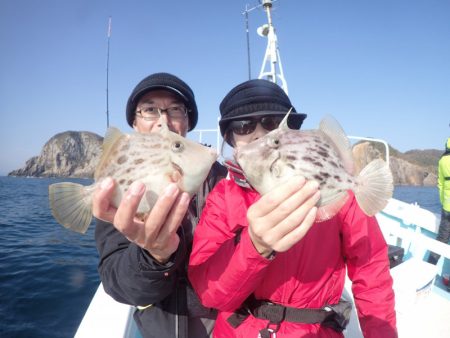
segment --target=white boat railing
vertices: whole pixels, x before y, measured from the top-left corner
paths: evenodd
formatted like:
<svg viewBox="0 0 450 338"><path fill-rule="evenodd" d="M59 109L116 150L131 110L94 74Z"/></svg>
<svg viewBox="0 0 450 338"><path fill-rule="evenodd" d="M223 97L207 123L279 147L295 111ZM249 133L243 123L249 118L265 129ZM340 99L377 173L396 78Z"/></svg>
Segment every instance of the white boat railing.
<svg viewBox="0 0 450 338"><path fill-rule="evenodd" d="M354 140L362 140L372 142L376 142L381 143L384 145L385 149L385 160L389 168L390 163L389 160L389 147L388 143L384 140L375 138L368 137L352 136L347 135L348 138Z"/></svg>
<svg viewBox="0 0 450 338"><path fill-rule="evenodd" d="M134 306L127 305L117 302L105 292L101 282L79 326L74 338L88 338L97 337L120 338L134 338L139 336L138 330L133 318L133 314L135 310Z"/></svg>
<svg viewBox="0 0 450 338"><path fill-rule="evenodd" d="M215 141L215 145L211 144L213 146L217 149L219 149L219 145L221 144L221 136L219 130L220 129L195 129L191 131L189 136L197 135L197 137L195 138L198 142L202 144L210 142L213 140ZM205 135L212 134L210 133L216 134L211 138L205 138Z"/></svg>

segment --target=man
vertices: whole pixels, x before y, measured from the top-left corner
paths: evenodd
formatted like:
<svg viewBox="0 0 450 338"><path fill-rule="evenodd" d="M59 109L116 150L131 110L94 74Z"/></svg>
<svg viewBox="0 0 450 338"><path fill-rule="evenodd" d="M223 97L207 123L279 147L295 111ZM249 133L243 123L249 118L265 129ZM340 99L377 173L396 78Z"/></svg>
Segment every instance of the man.
<svg viewBox="0 0 450 338"><path fill-rule="evenodd" d="M192 243L192 232L195 227L207 194L220 179L226 176L227 170L216 162L199 192L191 202L187 193L181 192L175 184L171 184L159 198L145 221L134 217L139 203L145 191L145 186L138 182L133 183L117 209L109 203L116 183L110 178L104 180L95 195L93 205L94 215L98 218L95 235L100 258L99 271L105 291L118 301L136 306L134 317L143 337L208 337L214 324L215 312L201 306L190 286L186 276L187 265ZM189 86L176 76L166 73L156 73L145 78L134 88L127 102L126 113L127 122L136 132L147 133L159 130L162 124L167 124L170 130L184 136L197 125L198 114L194 94Z"/></svg>
<svg viewBox="0 0 450 338"><path fill-rule="evenodd" d="M441 157L438 164L438 185L439 191L440 201L442 205L441 218L438 235L436 239L444 243L448 243L450 236L450 138L448 138L446 144L444 153ZM440 257L441 256L433 252L432 252L428 258L428 262L436 265Z"/></svg>

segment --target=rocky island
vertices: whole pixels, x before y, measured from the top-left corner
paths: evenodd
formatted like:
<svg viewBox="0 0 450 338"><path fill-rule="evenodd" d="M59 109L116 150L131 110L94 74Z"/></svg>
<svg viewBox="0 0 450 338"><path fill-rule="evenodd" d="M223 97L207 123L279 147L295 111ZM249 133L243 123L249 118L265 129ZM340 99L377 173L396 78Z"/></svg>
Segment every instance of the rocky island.
<svg viewBox="0 0 450 338"><path fill-rule="evenodd" d="M57 177L92 178L101 154L102 137L94 133L85 131L66 131L53 136L44 146L39 156L33 157L27 161L24 167L10 172L7 176ZM413 150L403 153L390 146L390 167L394 177L394 185L435 186L437 183L437 163L443 151L437 150ZM353 145L353 153L357 173L368 163L375 158L385 159L385 148L379 144L365 141Z"/></svg>
<svg viewBox="0 0 450 338"><path fill-rule="evenodd" d="M24 167L10 172L7 176L51 177L92 178L97 164L101 155L101 146L104 138L92 132L80 131L67 131L55 135L45 144L39 156L33 157L27 161Z"/></svg>

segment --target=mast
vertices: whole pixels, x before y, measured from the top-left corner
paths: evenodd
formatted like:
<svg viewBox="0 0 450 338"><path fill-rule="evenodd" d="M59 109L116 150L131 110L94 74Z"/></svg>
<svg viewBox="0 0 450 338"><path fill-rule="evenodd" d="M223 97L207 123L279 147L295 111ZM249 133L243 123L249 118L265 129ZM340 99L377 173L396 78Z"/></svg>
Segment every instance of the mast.
<svg viewBox="0 0 450 338"><path fill-rule="evenodd" d="M263 37L267 37L267 47L258 79L266 79L280 85L288 95L288 90L287 83L285 79L280 56L275 29L272 22L271 12L273 0L262 0L262 5L266 11L268 23L262 26L257 29L258 34Z"/></svg>
<svg viewBox="0 0 450 338"><path fill-rule="evenodd" d="M246 15L245 16L246 26L247 48L247 52L248 72L249 81L251 78L251 68L250 49L250 41L249 34L248 15L249 11L248 4L246 4L246 9L242 14Z"/></svg>
<svg viewBox="0 0 450 338"><path fill-rule="evenodd" d="M106 120L107 128L109 128L109 51L110 47L111 27L111 17L110 15L108 24L107 43L107 56L106 75Z"/></svg>

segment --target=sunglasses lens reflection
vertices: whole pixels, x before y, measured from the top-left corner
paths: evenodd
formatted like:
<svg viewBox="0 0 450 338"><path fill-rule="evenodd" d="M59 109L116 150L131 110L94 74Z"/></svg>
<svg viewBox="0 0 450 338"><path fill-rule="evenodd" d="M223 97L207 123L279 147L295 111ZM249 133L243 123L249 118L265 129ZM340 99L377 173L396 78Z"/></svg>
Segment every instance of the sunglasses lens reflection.
<svg viewBox="0 0 450 338"><path fill-rule="evenodd" d="M240 135L246 135L250 134L254 132L258 123L260 123L263 128L268 131L271 131L277 128L281 122L284 116L264 116L259 118L253 119L239 120L231 121L230 127L235 134Z"/></svg>

